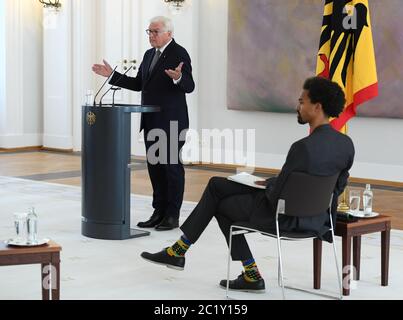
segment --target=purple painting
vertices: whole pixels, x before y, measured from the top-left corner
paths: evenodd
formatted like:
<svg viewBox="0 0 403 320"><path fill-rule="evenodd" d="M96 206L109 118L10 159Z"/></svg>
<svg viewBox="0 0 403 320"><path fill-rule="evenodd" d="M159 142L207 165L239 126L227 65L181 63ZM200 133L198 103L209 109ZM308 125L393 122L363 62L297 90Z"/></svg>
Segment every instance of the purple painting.
<svg viewBox="0 0 403 320"><path fill-rule="evenodd" d="M277 112L286 113L295 111L303 81L308 77L315 75L317 54L323 17L324 0L229 0L228 85L228 108L234 110ZM377 62L380 96L358 107L358 114L362 116L394 118L403 118L403 72L401 68L403 64L403 35L400 24L403 19L403 7L400 0L371 0L370 5L372 26Z"/></svg>

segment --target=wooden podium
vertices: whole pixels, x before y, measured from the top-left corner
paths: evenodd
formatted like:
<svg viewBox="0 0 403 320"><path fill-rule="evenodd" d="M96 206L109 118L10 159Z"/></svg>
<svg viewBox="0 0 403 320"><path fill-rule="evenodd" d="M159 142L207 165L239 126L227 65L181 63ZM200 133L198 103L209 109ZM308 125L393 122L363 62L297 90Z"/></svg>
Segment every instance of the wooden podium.
<svg viewBox="0 0 403 320"><path fill-rule="evenodd" d="M155 106L121 105L106 105L102 107L90 106L83 106L82 117L82 235L92 238L111 240L121 240L150 235L149 232L130 228L130 205L131 123L131 113L146 113L159 112L160 108Z"/></svg>

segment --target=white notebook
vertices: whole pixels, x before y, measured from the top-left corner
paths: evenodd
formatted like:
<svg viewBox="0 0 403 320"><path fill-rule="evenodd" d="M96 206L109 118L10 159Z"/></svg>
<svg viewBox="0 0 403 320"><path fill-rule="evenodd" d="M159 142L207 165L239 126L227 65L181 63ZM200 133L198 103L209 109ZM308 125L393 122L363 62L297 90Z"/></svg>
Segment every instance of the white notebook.
<svg viewBox="0 0 403 320"><path fill-rule="evenodd" d="M266 187L264 186L260 186L255 184L255 181L265 181L266 179L252 175L248 173L244 172L238 174L237 175L229 176L228 179L229 180L242 184L252 187L260 189L266 189Z"/></svg>

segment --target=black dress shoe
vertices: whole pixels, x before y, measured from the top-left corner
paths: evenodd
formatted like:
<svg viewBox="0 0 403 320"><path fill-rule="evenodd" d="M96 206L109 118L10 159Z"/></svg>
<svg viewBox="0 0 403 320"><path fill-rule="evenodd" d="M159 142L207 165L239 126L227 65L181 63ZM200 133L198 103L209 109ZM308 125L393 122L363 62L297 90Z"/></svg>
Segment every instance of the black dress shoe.
<svg viewBox="0 0 403 320"><path fill-rule="evenodd" d="M242 273L237 279L229 281L229 290L238 291L257 293L264 293L265 291L265 284L264 279L261 279L257 281L251 282L247 281L244 277L244 273ZM221 280L220 282L220 286L224 289L226 289L227 285L227 280Z"/></svg>
<svg viewBox="0 0 403 320"><path fill-rule="evenodd" d="M137 225L138 227L143 228L153 228L159 224L163 219L164 218L163 215L156 211L155 211L151 217L150 218L150 219L144 222L139 222Z"/></svg>
<svg viewBox="0 0 403 320"><path fill-rule="evenodd" d="M154 228L158 231L165 231L174 229L179 227L179 219L171 216L169 216L162 219L162 221Z"/></svg>
<svg viewBox="0 0 403 320"><path fill-rule="evenodd" d="M167 253L166 248L160 252L153 254L146 252L141 253L141 257L150 262L161 265L164 265L169 268L182 271L183 269L184 271L185 261L185 257L177 257L171 256Z"/></svg>

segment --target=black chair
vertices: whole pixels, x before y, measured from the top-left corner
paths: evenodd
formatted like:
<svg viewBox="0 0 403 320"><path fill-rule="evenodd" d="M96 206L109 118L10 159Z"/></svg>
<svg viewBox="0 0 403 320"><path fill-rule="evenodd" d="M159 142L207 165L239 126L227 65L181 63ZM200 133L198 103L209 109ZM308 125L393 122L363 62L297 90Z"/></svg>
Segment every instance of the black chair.
<svg viewBox="0 0 403 320"><path fill-rule="evenodd" d="M290 174L282 190L277 204L276 219L276 229L271 230L262 228L247 222L236 223L231 226L228 256L227 283L226 296L229 298L230 256L232 245L232 237L240 234L244 234L254 232L258 232L264 235L277 239L278 255L278 280L282 290L283 299L285 299L284 289L287 288L338 299L342 299L342 285L335 243L333 222L331 209L333 198L333 191L339 174L332 176L315 176L299 172L295 172ZM295 217L308 217L317 216L322 214L328 211L330 220L329 230L331 234L339 287L339 292L337 297L331 296L294 287L284 285L281 245L281 240L291 241L312 240L318 239L315 234L308 232L288 232L280 230L278 220L280 215L285 215Z"/></svg>

